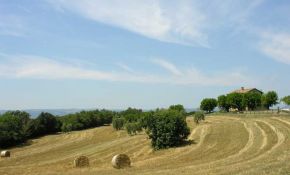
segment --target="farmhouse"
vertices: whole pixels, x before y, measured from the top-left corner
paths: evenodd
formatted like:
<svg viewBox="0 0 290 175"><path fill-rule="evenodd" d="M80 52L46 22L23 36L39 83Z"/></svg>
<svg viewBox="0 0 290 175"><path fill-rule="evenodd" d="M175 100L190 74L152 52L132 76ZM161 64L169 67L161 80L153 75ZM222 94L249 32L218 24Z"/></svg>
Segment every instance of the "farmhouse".
<svg viewBox="0 0 290 175"><path fill-rule="evenodd" d="M255 88L246 88L242 87L239 89L235 90L229 93L238 93L243 94L251 92L256 92L262 94L263 94L263 92Z"/></svg>

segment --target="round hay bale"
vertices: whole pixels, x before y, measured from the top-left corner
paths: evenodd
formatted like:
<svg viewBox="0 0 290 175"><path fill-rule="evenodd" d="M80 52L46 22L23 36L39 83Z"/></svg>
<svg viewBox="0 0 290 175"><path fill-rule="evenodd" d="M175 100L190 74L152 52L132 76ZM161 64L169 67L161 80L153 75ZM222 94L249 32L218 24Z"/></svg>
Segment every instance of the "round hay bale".
<svg viewBox="0 0 290 175"><path fill-rule="evenodd" d="M127 155L123 154L117 154L119 155L115 155L112 159L112 165L113 167L118 169L123 168L130 167L131 163L130 159Z"/></svg>
<svg viewBox="0 0 290 175"><path fill-rule="evenodd" d="M10 157L10 152L6 150L2 151L1 152L1 157Z"/></svg>
<svg viewBox="0 0 290 175"><path fill-rule="evenodd" d="M77 168L88 167L89 165L89 161L88 157L84 156L81 156L77 157L74 161L74 167Z"/></svg>

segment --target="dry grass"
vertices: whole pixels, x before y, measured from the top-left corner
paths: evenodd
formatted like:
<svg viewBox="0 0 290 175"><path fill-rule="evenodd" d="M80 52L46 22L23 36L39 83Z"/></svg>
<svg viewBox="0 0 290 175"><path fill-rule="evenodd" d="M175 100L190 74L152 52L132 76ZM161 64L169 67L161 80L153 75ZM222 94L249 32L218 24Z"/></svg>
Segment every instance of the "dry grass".
<svg viewBox="0 0 290 175"><path fill-rule="evenodd" d="M69 174L73 175L82 174L159 174L202 174L247 174L252 175L271 174L275 175L280 174L290 174L290 141L289 137L290 133L290 118L284 117L259 117L249 118L222 116L208 117L206 121L197 126L188 117L188 122L191 127L192 132L189 138L194 140L193 144L181 147L158 151L154 152L150 147L150 141L145 133L130 137L123 131L116 132L109 126L102 127L83 131L72 132L68 134L52 135L33 140L31 145L20 148L11 149L12 154L10 159L0 159L0 174ZM113 168L111 164L112 157L117 154L126 154L130 157L132 164L131 168L118 170ZM80 169L72 168L74 158L81 155L86 155L90 160L90 167Z"/></svg>

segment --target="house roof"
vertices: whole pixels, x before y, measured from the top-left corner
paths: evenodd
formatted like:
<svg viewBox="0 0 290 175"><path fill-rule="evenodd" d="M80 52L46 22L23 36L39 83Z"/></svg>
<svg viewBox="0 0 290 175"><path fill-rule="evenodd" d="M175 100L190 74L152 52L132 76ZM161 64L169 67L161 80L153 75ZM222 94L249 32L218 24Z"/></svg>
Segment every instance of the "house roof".
<svg viewBox="0 0 290 175"><path fill-rule="evenodd" d="M263 93L263 92L255 88L248 88L240 87L242 88L233 91L230 93L241 93L242 94L250 92L254 90L254 91L258 91L262 93Z"/></svg>

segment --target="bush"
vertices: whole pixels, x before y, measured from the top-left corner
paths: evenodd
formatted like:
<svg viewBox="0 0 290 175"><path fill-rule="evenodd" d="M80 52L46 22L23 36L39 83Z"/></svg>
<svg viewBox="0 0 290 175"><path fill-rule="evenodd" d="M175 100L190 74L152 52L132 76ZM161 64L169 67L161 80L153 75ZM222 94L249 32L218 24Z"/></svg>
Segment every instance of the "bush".
<svg viewBox="0 0 290 175"><path fill-rule="evenodd" d="M149 137L151 140L152 147L157 150L160 149L172 147L180 145L187 137L188 136L190 132L188 127L187 126L185 119L181 113L177 111L173 110L160 110L155 113L151 124L148 129L149 129Z"/></svg>
<svg viewBox="0 0 290 175"><path fill-rule="evenodd" d="M196 124L200 124L198 123L202 120L205 120L205 116L203 112L196 112L194 116L194 121Z"/></svg>

